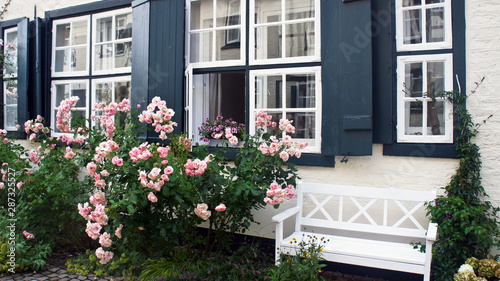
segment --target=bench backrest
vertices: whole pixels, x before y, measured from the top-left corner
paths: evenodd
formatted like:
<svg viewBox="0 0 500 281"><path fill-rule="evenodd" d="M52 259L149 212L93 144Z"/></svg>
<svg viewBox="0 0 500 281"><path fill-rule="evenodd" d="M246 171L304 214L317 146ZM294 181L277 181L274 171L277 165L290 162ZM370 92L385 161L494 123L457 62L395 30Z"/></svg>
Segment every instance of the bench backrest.
<svg viewBox="0 0 500 281"><path fill-rule="evenodd" d="M338 185L309 183L299 182L297 189L297 203L301 210L296 223L296 232L307 226L338 229L342 230L373 233L408 237L425 238L428 225L420 222L422 215L427 223L428 221L425 217L425 202L434 200L436 196L436 191L421 191ZM420 216L415 216L418 212Z"/></svg>

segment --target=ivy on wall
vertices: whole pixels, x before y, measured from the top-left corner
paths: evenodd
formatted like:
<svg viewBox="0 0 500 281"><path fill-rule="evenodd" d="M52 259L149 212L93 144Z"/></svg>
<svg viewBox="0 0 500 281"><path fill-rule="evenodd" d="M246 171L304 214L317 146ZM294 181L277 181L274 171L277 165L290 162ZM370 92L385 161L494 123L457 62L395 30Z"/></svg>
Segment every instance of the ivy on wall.
<svg viewBox="0 0 500 281"><path fill-rule="evenodd" d="M440 280L447 281L451 280L459 267L468 257L486 258L490 256L490 250L494 247L500 247L500 234L498 213L500 209L492 205L489 201L484 199L488 197L482 185L480 173L481 169L480 149L473 141L477 134L480 127L489 117L482 124L475 124L467 109L466 102L469 95L458 91L441 93L435 97L443 97L454 104L455 126L457 134L455 145L460 162L458 167L449 184L445 187L446 195L438 197L435 201L426 206L432 222L438 223L439 234L433 249L432 271L434 280ZM477 89L484 80L484 77L476 86L471 95L475 93Z"/></svg>

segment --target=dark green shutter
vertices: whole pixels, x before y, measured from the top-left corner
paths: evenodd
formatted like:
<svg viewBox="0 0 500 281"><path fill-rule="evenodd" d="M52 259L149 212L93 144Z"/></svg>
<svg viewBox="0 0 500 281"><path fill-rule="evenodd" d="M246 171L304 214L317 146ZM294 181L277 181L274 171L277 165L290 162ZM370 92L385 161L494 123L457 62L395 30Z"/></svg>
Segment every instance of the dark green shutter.
<svg viewBox="0 0 500 281"><path fill-rule="evenodd" d="M372 55L370 0L354 1L343 1L321 0L322 75L323 95L322 125L322 153L326 155L371 155L372 151Z"/></svg>
<svg viewBox="0 0 500 281"><path fill-rule="evenodd" d="M25 18L19 22L17 26L18 30L18 111L18 123L22 127L20 131L24 133L24 129L23 125L30 117L28 113L28 104L29 76L29 19Z"/></svg>
<svg viewBox="0 0 500 281"><path fill-rule="evenodd" d="M157 1L147 1L142 0L133 2L133 51L132 74L133 96L132 100L133 104L141 104L143 107L149 103L153 97L158 96L165 100L168 106L175 111L174 121L178 123L177 134L183 127L183 109L184 59L184 42L185 0ZM158 136L155 132L150 136Z"/></svg>

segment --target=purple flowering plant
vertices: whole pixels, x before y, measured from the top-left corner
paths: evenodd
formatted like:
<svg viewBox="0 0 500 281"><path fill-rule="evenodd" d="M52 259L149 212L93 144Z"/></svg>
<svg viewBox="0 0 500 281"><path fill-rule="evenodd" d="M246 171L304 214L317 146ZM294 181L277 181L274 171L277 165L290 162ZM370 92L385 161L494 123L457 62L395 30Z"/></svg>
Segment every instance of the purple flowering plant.
<svg viewBox="0 0 500 281"><path fill-rule="evenodd" d="M200 136L200 141L208 142L212 139L216 139L227 140L231 136L237 136L238 140L242 140L246 132L245 124L236 122L231 118L226 119L222 116L217 116L215 120L210 120L208 117L206 120L198 129Z"/></svg>

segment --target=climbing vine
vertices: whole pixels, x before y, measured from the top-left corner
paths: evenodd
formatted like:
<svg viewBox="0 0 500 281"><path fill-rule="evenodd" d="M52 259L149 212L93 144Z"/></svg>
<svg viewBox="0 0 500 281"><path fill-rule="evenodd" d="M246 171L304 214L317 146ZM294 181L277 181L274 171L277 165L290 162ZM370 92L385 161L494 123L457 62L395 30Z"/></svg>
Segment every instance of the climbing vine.
<svg viewBox="0 0 500 281"><path fill-rule="evenodd" d="M477 134L480 127L490 116L480 124L474 123L471 116L466 107L468 95L457 91L442 93L436 96L443 97L454 104L454 114L456 119L455 128L458 133L455 144L460 162L456 172L452 177L449 184L445 187L446 195L438 197L435 201L427 205L428 214L432 221L439 224L439 236L434 245L433 252L432 273L435 280L451 281L457 269L469 257L485 258L489 256L491 248L500 246L500 234L498 213L499 209L486 200L487 195L481 182L480 170L482 165L480 157L480 149L473 141ZM483 78L470 94L474 94L484 79Z"/></svg>

